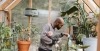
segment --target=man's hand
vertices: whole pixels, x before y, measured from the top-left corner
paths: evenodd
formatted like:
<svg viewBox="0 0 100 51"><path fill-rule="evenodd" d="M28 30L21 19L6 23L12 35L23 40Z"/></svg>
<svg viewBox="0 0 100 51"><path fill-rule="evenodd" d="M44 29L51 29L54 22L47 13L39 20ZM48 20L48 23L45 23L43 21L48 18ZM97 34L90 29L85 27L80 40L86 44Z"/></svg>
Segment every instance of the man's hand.
<svg viewBox="0 0 100 51"><path fill-rule="evenodd" d="M61 33L64 35L68 37L69 37L71 36L67 33Z"/></svg>

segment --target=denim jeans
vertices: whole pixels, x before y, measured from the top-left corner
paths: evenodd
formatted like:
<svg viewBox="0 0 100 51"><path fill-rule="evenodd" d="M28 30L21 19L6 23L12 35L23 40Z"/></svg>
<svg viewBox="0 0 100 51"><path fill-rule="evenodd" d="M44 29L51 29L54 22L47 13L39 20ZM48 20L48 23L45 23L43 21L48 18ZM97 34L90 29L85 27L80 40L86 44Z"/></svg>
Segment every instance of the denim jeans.
<svg viewBox="0 0 100 51"><path fill-rule="evenodd" d="M45 50L41 48L38 48L38 51L53 51L51 50Z"/></svg>

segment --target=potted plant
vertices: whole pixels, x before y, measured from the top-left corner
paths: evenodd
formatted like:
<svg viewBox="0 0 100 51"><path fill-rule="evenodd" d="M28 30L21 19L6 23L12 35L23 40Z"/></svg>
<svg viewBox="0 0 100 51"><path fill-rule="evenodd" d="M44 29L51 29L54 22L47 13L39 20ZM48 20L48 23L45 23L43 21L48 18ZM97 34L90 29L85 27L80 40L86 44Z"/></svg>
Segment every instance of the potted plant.
<svg viewBox="0 0 100 51"><path fill-rule="evenodd" d="M71 30L70 32L71 28L71 27L76 26L77 22L78 19L77 19L76 15L72 15L72 13L69 17L67 16L64 17L64 20L69 29L69 34L71 34ZM68 38L67 43L65 47L65 49L69 50L69 43L71 39ZM75 13L75 12L74 11L74 13ZM66 47L67 47L67 48L66 49Z"/></svg>
<svg viewBox="0 0 100 51"><path fill-rule="evenodd" d="M84 17L80 19L79 22L78 27L77 25L78 28L77 29L78 31L76 37L76 41L77 39L76 44L78 41L78 44L89 45L89 47L84 50L88 51L96 51L97 43L97 39L94 37L98 36L95 34L97 34L95 30L96 26L95 28L96 24L96 22L95 18L90 18ZM93 49L91 50L91 48L95 48ZM85 35L85 36L84 37L84 35Z"/></svg>
<svg viewBox="0 0 100 51"><path fill-rule="evenodd" d="M80 33L84 34L85 36L86 34L86 38L83 38L83 43L84 45L88 45L91 46L84 50L87 51L96 51L97 43L97 38L95 38L97 33L96 34L95 27L96 29L95 25L96 27L96 22L92 22L94 21L94 18L85 18L84 24L81 24L80 30L81 29ZM90 49L93 48L92 50ZM94 30L93 31L93 29L94 29Z"/></svg>
<svg viewBox="0 0 100 51"><path fill-rule="evenodd" d="M21 34L27 34L25 35L21 35L19 36L23 36L19 38L18 41L18 51L29 51L29 49L31 42L29 39L28 35L27 30L22 30Z"/></svg>
<svg viewBox="0 0 100 51"><path fill-rule="evenodd" d="M15 24L15 31L18 35L18 39L17 43L18 47L18 51L29 51L29 49L31 42L29 39L28 30L23 28L22 25L17 24L16 26Z"/></svg>
<svg viewBox="0 0 100 51"><path fill-rule="evenodd" d="M16 24L15 27L15 31L18 35L18 42L17 40L18 47L18 51L29 51L30 43L31 45L31 37L34 37L32 36L38 33L38 30L36 26L34 25L32 26L31 31L32 34L30 35L27 33L29 32L27 28L25 30L24 26L20 25L21 24Z"/></svg>
<svg viewBox="0 0 100 51"><path fill-rule="evenodd" d="M97 39L95 35L95 37L85 38L83 39L83 43L89 45L90 45L90 47L84 50L89 51L97 51ZM93 24L95 28L95 32L94 33L92 29L93 29L92 27L91 31L96 35L98 34L96 32L95 34L96 30L99 32L96 28L98 28L97 24L98 22L95 24ZM97 17L97 21L99 17L97 16L100 15L100 14L98 14L94 16ZM92 21L93 21L93 20L92 19ZM93 34L93 36L94 36L94 35Z"/></svg>

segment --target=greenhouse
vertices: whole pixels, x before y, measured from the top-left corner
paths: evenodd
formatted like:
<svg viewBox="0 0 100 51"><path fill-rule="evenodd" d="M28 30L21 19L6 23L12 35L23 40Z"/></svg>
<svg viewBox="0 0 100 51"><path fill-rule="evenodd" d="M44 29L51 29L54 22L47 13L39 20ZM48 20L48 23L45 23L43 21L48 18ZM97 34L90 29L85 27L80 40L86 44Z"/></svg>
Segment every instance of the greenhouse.
<svg viewBox="0 0 100 51"><path fill-rule="evenodd" d="M0 0L0 51L100 51L100 0Z"/></svg>

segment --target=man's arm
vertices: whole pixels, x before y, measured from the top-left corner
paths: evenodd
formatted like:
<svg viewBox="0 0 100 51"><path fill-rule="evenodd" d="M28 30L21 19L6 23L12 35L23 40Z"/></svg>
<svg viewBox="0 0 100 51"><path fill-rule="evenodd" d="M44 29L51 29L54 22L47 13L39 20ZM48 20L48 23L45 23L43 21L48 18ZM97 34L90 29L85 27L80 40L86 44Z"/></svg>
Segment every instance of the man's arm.
<svg viewBox="0 0 100 51"><path fill-rule="evenodd" d="M57 40L65 35L61 34L63 33L59 34L58 34L50 36L51 39L55 41L59 41Z"/></svg>
<svg viewBox="0 0 100 51"><path fill-rule="evenodd" d="M58 39L64 36L69 36L69 34L67 33L61 33L59 34L53 34L52 36L48 36L47 34L47 36L53 40L58 41ZM48 34L50 34L52 32L50 31Z"/></svg>

